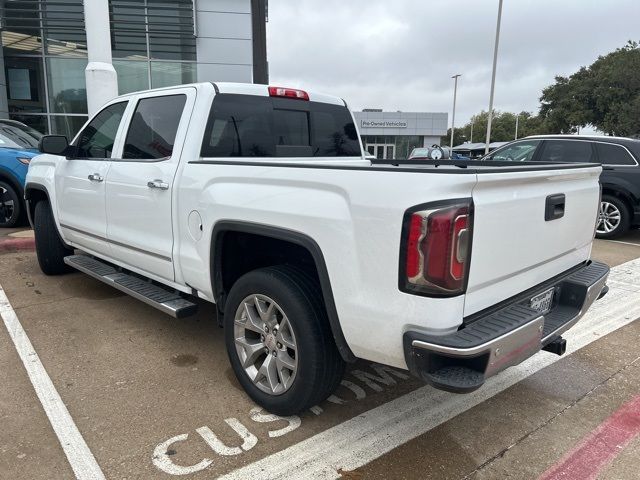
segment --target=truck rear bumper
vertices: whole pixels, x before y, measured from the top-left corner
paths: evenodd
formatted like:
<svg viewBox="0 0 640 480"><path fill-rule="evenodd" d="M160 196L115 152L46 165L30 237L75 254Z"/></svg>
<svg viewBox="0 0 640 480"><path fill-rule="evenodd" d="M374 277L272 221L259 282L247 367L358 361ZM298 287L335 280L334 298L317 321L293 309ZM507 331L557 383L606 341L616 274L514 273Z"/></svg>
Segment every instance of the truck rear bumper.
<svg viewBox="0 0 640 480"><path fill-rule="evenodd" d="M520 363L546 346L559 339L563 333L577 323L595 301L607 292L606 282L610 267L601 263L591 261L531 290L524 296L518 296L496 308L488 309L465 323L464 327L454 333L442 336L428 335L417 332L406 332L403 339L406 362L411 372L437 388L458 393L470 392L480 387L486 379L509 367ZM551 307L542 313L531 307L531 299L546 294L550 295L553 290Z"/></svg>

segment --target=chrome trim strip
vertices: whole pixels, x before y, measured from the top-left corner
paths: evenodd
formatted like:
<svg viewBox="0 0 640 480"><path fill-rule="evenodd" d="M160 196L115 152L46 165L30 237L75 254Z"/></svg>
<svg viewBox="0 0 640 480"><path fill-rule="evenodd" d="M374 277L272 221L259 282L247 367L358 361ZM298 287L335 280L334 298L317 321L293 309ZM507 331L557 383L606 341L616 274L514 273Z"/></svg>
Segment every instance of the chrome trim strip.
<svg viewBox="0 0 640 480"><path fill-rule="evenodd" d="M108 243L135 251L141 253L160 259L165 261L172 262L171 258L135 247L128 245L112 240L103 237L92 233L87 232L77 228L66 225L61 223L60 227L97 239Z"/></svg>
<svg viewBox="0 0 640 480"><path fill-rule="evenodd" d="M543 316L542 315L521 326L498 337L483 344L468 348L464 348L450 347L417 340L412 341L412 346L440 353L452 355L458 357L474 356L489 351L493 351L497 345L496 344L503 342L513 335L516 335L522 331L531 328L532 324L538 324L542 325Z"/></svg>

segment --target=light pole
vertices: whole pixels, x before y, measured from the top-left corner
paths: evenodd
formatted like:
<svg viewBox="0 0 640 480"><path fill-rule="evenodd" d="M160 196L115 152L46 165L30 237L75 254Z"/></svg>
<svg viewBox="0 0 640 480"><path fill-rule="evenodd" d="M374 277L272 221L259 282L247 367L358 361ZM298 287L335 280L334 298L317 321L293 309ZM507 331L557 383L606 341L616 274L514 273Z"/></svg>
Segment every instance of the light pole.
<svg viewBox="0 0 640 480"><path fill-rule="evenodd" d="M457 88L458 78L462 74L457 74L451 77L454 79L454 95L453 100L452 123L451 131L450 148L450 157L452 156L453 150L453 139L454 135L455 117L456 100L457 92Z"/></svg>
<svg viewBox="0 0 640 480"><path fill-rule="evenodd" d="M518 128L519 114L516 114L515 131L515 138L513 139L517 140L518 136Z"/></svg>
<svg viewBox="0 0 640 480"><path fill-rule="evenodd" d="M490 95L490 99L486 137L485 155L489 153L489 149L493 109L494 93L498 50L501 19L503 0L499 0L499 5L497 21L496 32L493 61L492 75Z"/></svg>

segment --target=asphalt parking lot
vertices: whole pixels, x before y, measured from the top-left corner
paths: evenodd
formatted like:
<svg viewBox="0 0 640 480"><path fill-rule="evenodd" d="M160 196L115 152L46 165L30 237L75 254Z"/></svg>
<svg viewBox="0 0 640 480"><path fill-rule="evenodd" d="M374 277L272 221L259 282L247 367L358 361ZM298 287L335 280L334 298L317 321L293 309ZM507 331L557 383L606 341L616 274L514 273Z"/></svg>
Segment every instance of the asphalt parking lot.
<svg viewBox="0 0 640 480"><path fill-rule="evenodd" d="M260 410L242 392L227 361L221 330L216 326L214 307L203 303L197 316L177 321L79 272L56 278L40 274L28 231L0 231L0 310L6 327L0 327L0 425L0 479L91 478L222 478L234 479L317 478L384 479L450 478L637 479L640 459L640 314L640 233L637 229L618 241L595 241L593 257L611 265L610 291L567 336L568 353L561 358L544 352L490 380L481 390L469 395L455 395L434 390L402 372L361 361L351 365L334 397L297 417L278 418Z"/></svg>

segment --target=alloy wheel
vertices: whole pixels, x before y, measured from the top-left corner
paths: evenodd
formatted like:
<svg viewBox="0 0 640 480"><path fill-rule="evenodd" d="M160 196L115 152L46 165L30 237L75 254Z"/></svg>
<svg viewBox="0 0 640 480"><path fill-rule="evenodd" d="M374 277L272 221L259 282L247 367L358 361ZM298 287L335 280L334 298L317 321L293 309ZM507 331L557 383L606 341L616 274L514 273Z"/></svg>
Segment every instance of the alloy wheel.
<svg viewBox="0 0 640 480"><path fill-rule="evenodd" d="M274 300L267 296L259 294L248 295L241 303L234 318L234 335L237 356L249 379L263 392L273 395L280 395L287 391L294 382L298 366L298 359L296 339L288 318L282 309Z"/></svg>
<svg viewBox="0 0 640 480"><path fill-rule="evenodd" d="M621 212L613 203L602 201L600 207L597 227L596 232L600 234L607 234L612 232L619 227L621 220Z"/></svg>
<svg viewBox="0 0 640 480"><path fill-rule="evenodd" d="M12 217L14 213L15 206L14 201L9 194L8 190L5 188L0 186L0 223L6 223L10 222Z"/></svg>

